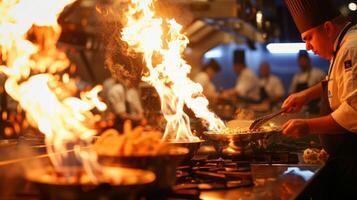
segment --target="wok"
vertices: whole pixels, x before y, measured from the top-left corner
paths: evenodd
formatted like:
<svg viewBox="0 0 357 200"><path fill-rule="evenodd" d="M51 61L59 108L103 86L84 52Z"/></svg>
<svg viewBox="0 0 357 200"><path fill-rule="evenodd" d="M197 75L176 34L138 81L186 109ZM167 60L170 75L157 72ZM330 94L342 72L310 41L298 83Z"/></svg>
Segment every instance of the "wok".
<svg viewBox="0 0 357 200"><path fill-rule="evenodd" d="M265 151L268 145L268 141L269 137L273 135L281 132L281 127L271 123L272 124L265 125L258 129L253 131L249 130L249 127L254 120L233 120L227 123L228 130L224 130L220 132L210 131L204 132L205 136L211 140L216 142L215 146L218 152L222 153L226 155L242 155L251 153L259 151Z"/></svg>

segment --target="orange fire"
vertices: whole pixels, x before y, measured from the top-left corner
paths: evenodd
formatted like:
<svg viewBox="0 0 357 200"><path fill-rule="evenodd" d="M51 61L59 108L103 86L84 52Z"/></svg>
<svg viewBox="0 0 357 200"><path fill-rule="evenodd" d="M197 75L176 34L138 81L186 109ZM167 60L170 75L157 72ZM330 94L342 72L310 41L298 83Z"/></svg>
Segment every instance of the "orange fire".
<svg viewBox="0 0 357 200"><path fill-rule="evenodd" d="M2 0L0 4L0 46L3 64L0 69L8 76L5 85L6 92L26 111L27 121L44 133L48 152L52 155L51 160L58 171L65 166L74 162L70 158L70 153L59 153L73 149L72 158L76 159L74 163L82 165L93 183L101 182L97 179L101 169L96 160L97 156L93 149L89 148L93 137L96 133L93 124L100 118L89 111L95 107L99 110L106 110L106 105L98 100L97 95L102 86L94 87L91 91L81 94L79 98L73 96L76 90L73 80L66 74L58 75L71 64L65 54L56 48L56 43L62 30L57 23L57 17L65 6L73 2L75 0ZM30 33L36 40L28 40Z"/></svg>
<svg viewBox="0 0 357 200"><path fill-rule="evenodd" d="M153 10L152 0L132 0L126 16L128 17L122 31L122 40L127 42L131 49L138 53L143 53L148 72L142 79L155 87L161 99L161 108L167 123L163 140L188 141L194 141L199 139L191 133L190 126L190 119L183 110L185 104L193 110L196 116L207 121L209 125L209 129L219 131L226 127L224 123L213 113L209 111L207 107L209 103L202 93L202 86L189 79L188 75L192 69L181 56L183 52L189 42L188 38L181 33L182 26L172 19L164 19L156 16ZM160 60L159 64L156 60Z"/></svg>

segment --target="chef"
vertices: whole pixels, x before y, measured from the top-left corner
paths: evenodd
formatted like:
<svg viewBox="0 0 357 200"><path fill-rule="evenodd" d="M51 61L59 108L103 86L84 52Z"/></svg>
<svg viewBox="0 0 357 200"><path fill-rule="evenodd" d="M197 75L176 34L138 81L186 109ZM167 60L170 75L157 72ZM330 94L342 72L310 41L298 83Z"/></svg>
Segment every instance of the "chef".
<svg viewBox="0 0 357 200"><path fill-rule="evenodd" d="M194 81L201 84L203 88L203 94L211 101L209 102L214 102L216 101L218 97L218 93L216 89L214 84L213 84L212 80L220 70L221 68L218 62L213 59L210 59L203 67L202 71L200 72L194 77Z"/></svg>
<svg viewBox="0 0 357 200"><path fill-rule="evenodd" d="M311 61L309 56L306 50L300 50L298 54L298 64L301 71L295 74L292 80L292 82L290 88L290 93L294 93L299 92L306 89L311 86L314 85L324 79L325 75L325 73L321 70L311 65ZM308 113L317 114L319 113L319 99L310 102L307 108Z"/></svg>
<svg viewBox="0 0 357 200"><path fill-rule="evenodd" d="M132 86L128 80L123 79L119 81L111 77L103 81L103 89L104 95L111 111L115 113L119 118L123 119L129 119L138 121L143 119L144 112L142 106L138 86Z"/></svg>
<svg viewBox="0 0 357 200"><path fill-rule="evenodd" d="M322 98L321 115L320 117L309 119L296 119L286 122L283 126L283 133L289 136L298 137L311 134L315 134L319 135L323 146L330 156L324 168L324 172L329 175L324 177L323 183L317 187L320 191L315 193L317 199L357 199L357 83L357 26L345 19L333 4L332 0L284 0L302 37L306 44L306 49L311 51L323 58L330 60L330 67L327 76L325 80L307 89L289 96L284 102L282 106L289 112L296 112L300 111L301 107L311 101L320 97Z"/></svg>
<svg viewBox="0 0 357 200"><path fill-rule="evenodd" d="M271 73L270 66L270 64L266 62L262 62L260 65L259 70L259 74L260 94L260 100L263 101L267 101L272 105L280 101L284 94L285 93L283 84L279 77Z"/></svg>
<svg viewBox="0 0 357 200"><path fill-rule="evenodd" d="M222 96L225 97L231 97L238 98L238 100L244 101L248 103L255 103L259 101L260 99L260 93L259 80L253 70L246 66L245 58L245 54L244 50L235 50L233 56L233 68L237 76L236 84L234 88L223 91Z"/></svg>
<svg viewBox="0 0 357 200"><path fill-rule="evenodd" d="M292 82L290 88L290 93L299 92L306 89L311 86L319 82L324 79L325 75L325 73L321 70L311 65L311 61L307 51L305 50L300 50L298 54L298 64L301 71L295 74L292 80Z"/></svg>

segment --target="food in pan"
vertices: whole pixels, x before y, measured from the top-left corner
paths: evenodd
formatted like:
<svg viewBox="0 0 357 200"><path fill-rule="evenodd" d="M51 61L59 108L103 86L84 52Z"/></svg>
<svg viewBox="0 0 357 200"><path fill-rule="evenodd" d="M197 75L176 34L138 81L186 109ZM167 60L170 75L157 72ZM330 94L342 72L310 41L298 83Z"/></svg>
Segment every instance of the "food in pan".
<svg viewBox="0 0 357 200"><path fill-rule="evenodd" d="M274 131L278 131L278 127L273 124L267 124L269 125L265 125L253 131L250 130L249 127L237 127L233 128L231 127L227 127L219 133L224 134L242 134L257 133L270 132Z"/></svg>
<svg viewBox="0 0 357 200"><path fill-rule="evenodd" d="M168 154L172 152L170 151L175 151L175 147L174 147L167 143L161 141L162 134L158 131L150 130L151 131L144 130L144 127L140 126L133 128L131 126L131 121L124 121L124 133L120 134L117 130L113 129L108 129L95 141L94 146L95 149L99 155L118 156L140 156L157 155Z"/></svg>
<svg viewBox="0 0 357 200"><path fill-rule="evenodd" d="M307 164L324 164L326 161L328 157L328 156L327 152L323 149L313 148L308 148L304 150L303 155L304 162Z"/></svg>

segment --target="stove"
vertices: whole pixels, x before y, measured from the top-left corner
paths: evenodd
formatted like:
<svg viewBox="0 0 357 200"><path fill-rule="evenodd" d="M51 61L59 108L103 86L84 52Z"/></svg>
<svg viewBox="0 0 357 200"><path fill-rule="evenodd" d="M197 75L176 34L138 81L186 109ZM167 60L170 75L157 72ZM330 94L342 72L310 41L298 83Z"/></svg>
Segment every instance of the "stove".
<svg viewBox="0 0 357 200"><path fill-rule="evenodd" d="M176 185L169 190L146 193L142 199L154 200L164 200L168 199L172 200L177 199L183 200L196 199L201 199L202 193L207 192L214 192L218 193L235 189L254 187L250 165L251 163L268 164L294 164L298 163L298 158L297 154L286 152L265 152L263 153L256 154L249 156L239 156L232 157L226 156L222 157L219 155L202 155L196 156L191 160L178 167L176 171Z"/></svg>
<svg viewBox="0 0 357 200"><path fill-rule="evenodd" d="M190 164L178 167L177 172L177 183L174 187L175 190L186 189L208 190L229 189L238 187L251 186L252 184L250 171L249 162L243 161L235 161L228 159L219 158L217 159L210 159L198 161L193 160Z"/></svg>
<svg viewBox="0 0 357 200"><path fill-rule="evenodd" d="M297 154L286 152L263 152L248 156L231 156L216 154L198 154L192 159L180 165L176 171L176 183L171 189L155 190L150 190L140 194L138 199L143 200L179 200L204 199L203 196L208 193L211 194L217 194L226 193L230 191L247 191L252 189L254 185L252 178L251 165L253 163L266 164L294 164L298 163L298 158ZM25 199L42 199L41 194L37 190L27 183L21 185L28 185L22 190L17 190L12 198L20 200Z"/></svg>

